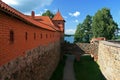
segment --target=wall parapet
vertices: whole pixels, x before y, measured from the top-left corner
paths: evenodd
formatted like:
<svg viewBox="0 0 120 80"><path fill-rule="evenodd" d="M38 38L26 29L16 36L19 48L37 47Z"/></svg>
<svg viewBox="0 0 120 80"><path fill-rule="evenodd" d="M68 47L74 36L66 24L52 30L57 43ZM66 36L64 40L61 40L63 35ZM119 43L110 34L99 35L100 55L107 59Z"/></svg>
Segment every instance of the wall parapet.
<svg viewBox="0 0 120 80"><path fill-rule="evenodd" d="M107 41L101 41L99 42L98 57L98 63L102 72L106 78L108 80L119 80L120 78L120 46L117 42L116 44L116 41L111 41L113 42Z"/></svg>

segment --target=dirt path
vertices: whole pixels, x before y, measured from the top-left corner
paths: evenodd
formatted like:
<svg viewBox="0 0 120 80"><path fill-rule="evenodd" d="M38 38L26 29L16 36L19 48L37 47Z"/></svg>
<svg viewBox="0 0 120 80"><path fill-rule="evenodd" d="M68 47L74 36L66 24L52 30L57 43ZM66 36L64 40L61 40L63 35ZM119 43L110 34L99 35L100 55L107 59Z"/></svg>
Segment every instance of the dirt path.
<svg viewBox="0 0 120 80"><path fill-rule="evenodd" d="M64 69L64 73L63 80L75 80L74 70L73 66L74 62L74 58L76 58L72 55L67 55L67 58L66 63Z"/></svg>

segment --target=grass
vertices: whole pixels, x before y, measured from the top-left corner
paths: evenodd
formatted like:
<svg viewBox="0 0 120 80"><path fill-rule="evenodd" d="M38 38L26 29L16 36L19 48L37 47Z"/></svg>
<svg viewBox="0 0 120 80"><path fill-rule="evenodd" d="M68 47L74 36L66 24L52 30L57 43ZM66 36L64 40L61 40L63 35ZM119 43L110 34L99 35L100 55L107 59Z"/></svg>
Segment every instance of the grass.
<svg viewBox="0 0 120 80"><path fill-rule="evenodd" d="M75 59L74 66L76 80L106 80L103 75L102 75L98 65L97 63L93 61L93 59L89 56L82 56L81 55L80 60L78 63Z"/></svg>
<svg viewBox="0 0 120 80"><path fill-rule="evenodd" d="M56 69L53 73L50 79L51 80L62 80L63 79L63 75L65 63L67 57L65 56L63 56L63 60L60 61Z"/></svg>

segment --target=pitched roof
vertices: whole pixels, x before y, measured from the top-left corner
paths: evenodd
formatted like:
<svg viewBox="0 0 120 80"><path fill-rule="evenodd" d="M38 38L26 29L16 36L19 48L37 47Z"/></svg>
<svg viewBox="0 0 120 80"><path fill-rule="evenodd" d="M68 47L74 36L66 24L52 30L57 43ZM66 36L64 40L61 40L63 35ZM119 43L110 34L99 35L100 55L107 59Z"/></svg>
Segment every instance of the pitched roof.
<svg viewBox="0 0 120 80"><path fill-rule="evenodd" d="M33 19L46 25L48 25L58 31L59 31L61 30L57 27L56 26L53 22L49 16L34 16L34 18ZM32 18L32 16L28 15L26 15L27 17Z"/></svg>
<svg viewBox="0 0 120 80"><path fill-rule="evenodd" d="M59 28L55 26L55 23L54 25L50 17L48 16L35 16L35 18L34 19L40 22L50 26L51 27L57 30L57 31L61 31L60 30Z"/></svg>
<svg viewBox="0 0 120 80"><path fill-rule="evenodd" d="M18 18L23 21L27 23L31 23L30 24L35 26L38 27L43 28L49 30L56 31L56 30L48 25L42 23L34 20L26 16L20 12L11 7L5 3L0 0L0 10L4 12L10 14L8 15L13 15L13 16Z"/></svg>
<svg viewBox="0 0 120 80"><path fill-rule="evenodd" d="M55 16L54 16L52 20L63 20L64 22L64 18L62 17L60 11L59 13L59 9L58 11Z"/></svg>

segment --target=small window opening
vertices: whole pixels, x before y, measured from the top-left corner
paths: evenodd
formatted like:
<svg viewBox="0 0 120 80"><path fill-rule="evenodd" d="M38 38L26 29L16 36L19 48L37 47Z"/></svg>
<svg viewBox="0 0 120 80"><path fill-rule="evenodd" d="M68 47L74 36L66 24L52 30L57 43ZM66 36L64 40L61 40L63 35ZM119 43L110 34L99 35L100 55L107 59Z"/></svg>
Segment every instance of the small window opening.
<svg viewBox="0 0 120 80"><path fill-rule="evenodd" d="M42 34L40 34L41 40L42 38Z"/></svg>
<svg viewBox="0 0 120 80"><path fill-rule="evenodd" d="M11 29L10 34L10 43L13 43L14 41L14 33Z"/></svg>
<svg viewBox="0 0 120 80"><path fill-rule="evenodd" d="M25 37L26 41L28 38L28 34L29 33L25 32Z"/></svg>
<svg viewBox="0 0 120 80"><path fill-rule="evenodd" d="M46 33L46 39L48 37Z"/></svg>
<svg viewBox="0 0 120 80"><path fill-rule="evenodd" d="M34 33L34 39L36 39L36 33Z"/></svg>

